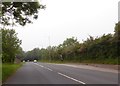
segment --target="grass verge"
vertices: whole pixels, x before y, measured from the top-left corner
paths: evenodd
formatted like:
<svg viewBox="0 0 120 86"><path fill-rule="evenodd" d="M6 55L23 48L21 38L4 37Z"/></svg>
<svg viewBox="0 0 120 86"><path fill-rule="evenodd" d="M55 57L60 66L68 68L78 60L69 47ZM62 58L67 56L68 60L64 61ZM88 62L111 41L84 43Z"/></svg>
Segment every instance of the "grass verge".
<svg viewBox="0 0 120 86"><path fill-rule="evenodd" d="M88 64L86 63L91 64L103 64L116 65L120 64L118 61L118 59L97 59L93 60L89 59L91 60L87 59L89 60L80 60L82 61L78 60L79 61L73 60L71 60L67 61L69 60L59 61L60 60L56 61L52 60L53 61L47 60L41 60L38 62L42 62L53 63L63 64L66 63L83 63Z"/></svg>
<svg viewBox="0 0 120 86"><path fill-rule="evenodd" d="M37 62L49 63L55 63L62 64L67 62L64 61L56 61L50 60L52 61L48 60L40 60Z"/></svg>
<svg viewBox="0 0 120 86"><path fill-rule="evenodd" d="M11 75L19 68L22 66L22 62L21 64L15 64L6 63L2 64L2 82L3 82Z"/></svg>

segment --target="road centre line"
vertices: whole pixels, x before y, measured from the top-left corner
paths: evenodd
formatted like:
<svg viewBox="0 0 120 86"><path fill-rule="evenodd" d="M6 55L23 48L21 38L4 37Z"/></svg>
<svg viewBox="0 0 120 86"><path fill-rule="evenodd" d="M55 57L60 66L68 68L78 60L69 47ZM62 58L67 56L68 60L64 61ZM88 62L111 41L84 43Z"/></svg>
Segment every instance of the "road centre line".
<svg viewBox="0 0 120 86"><path fill-rule="evenodd" d="M87 84L83 82L74 78L68 76L59 72L57 72L58 74L67 78L77 82L83 84ZM36 63L33 63L39 66L49 70L52 71L54 71L52 69L45 67Z"/></svg>
<svg viewBox="0 0 120 86"><path fill-rule="evenodd" d="M43 67L51 71L54 71L52 69L45 67Z"/></svg>
<svg viewBox="0 0 120 86"><path fill-rule="evenodd" d="M52 71L54 71L52 69L45 67L36 63L36 65L37 65L44 68L49 70Z"/></svg>
<svg viewBox="0 0 120 86"><path fill-rule="evenodd" d="M36 63L33 63L41 67L45 67Z"/></svg>
<svg viewBox="0 0 120 86"><path fill-rule="evenodd" d="M83 84L87 84L83 82L74 78L68 76L59 72L58 73L58 74L67 78L77 82Z"/></svg>

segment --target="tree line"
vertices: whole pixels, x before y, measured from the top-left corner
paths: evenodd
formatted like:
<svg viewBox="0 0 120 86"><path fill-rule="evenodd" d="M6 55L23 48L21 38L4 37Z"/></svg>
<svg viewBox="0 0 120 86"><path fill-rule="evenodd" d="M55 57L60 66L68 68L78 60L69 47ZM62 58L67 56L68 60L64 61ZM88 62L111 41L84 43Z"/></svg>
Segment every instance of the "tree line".
<svg viewBox="0 0 120 86"><path fill-rule="evenodd" d="M76 39L78 38L70 37L72 38L67 38L63 43L58 45L59 46L48 46L47 48L43 48L39 49L40 48L34 48L33 50L25 52L25 50L24 52L20 46L22 42L22 41L18 39L17 34L14 29L1 29L0 32L2 34L1 38L2 40L1 44L2 43L2 63L9 62L13 63L15 58L17 57L18 58L22 61L23 60L30 60L32 61L36 59L37 60L55 61L61 61L78 62L86 62L99 63L103 63L118 64L120 55L120 22L119 22L115 25L114 34L112 34L110 33L106 35L104 34L100 37L95 37L89 36L89 38L81 43Z"/></svg>
<svg viewBox="0 0 120 86"><path fill-rule="evenodd" d="M118 64L119 59L118 58L120 57L119 53L120 53L120 22L119 22L115 25L114 34L108 33L110 34L105 35L104 33L101 37L95 37L95 38L91 36L81 43L76 39L78 38L70 37L72 38L67 38L63 43L58 45L59 46L49 46L46 48L40 48L42 49L36 48L34 49L25 53L24 54L24 60L31 60L35 59L39 60L56 61L64 61L81 62L85 62L100 63L117 64Z"/></svg>

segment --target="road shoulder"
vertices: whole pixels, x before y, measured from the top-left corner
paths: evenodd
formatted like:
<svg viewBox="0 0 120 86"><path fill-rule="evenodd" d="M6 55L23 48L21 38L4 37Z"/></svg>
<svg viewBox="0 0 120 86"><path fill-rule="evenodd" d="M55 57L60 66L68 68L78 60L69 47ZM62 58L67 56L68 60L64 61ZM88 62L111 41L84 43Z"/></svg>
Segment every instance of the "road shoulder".
<svg viewBox="0 0 120 86"><path fill-rule="evenodd" d="M110 65L106 64L108 65L104 64L81 64L77 63L79 64L75 63L71 63L59 64L51 63L47 63L50 64L61 65L70 67L79 68L87 69L100 71L107 72L118 73L118 69L120 69L117 67L120 67L120 64L119 66L117 65Z"/></svg>

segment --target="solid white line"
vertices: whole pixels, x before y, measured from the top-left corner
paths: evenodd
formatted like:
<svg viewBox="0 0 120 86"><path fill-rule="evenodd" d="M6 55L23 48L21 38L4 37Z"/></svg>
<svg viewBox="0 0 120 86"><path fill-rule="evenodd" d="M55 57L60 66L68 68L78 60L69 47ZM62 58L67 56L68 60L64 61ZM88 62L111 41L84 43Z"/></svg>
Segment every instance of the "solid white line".
<svg viewBox="0 0 120 86"><path fill-rule="evenodd" d="M83 84L87 84L83 82L73 78L66 75L58 72L58 74L70 79L77 82Z"/></svg>

